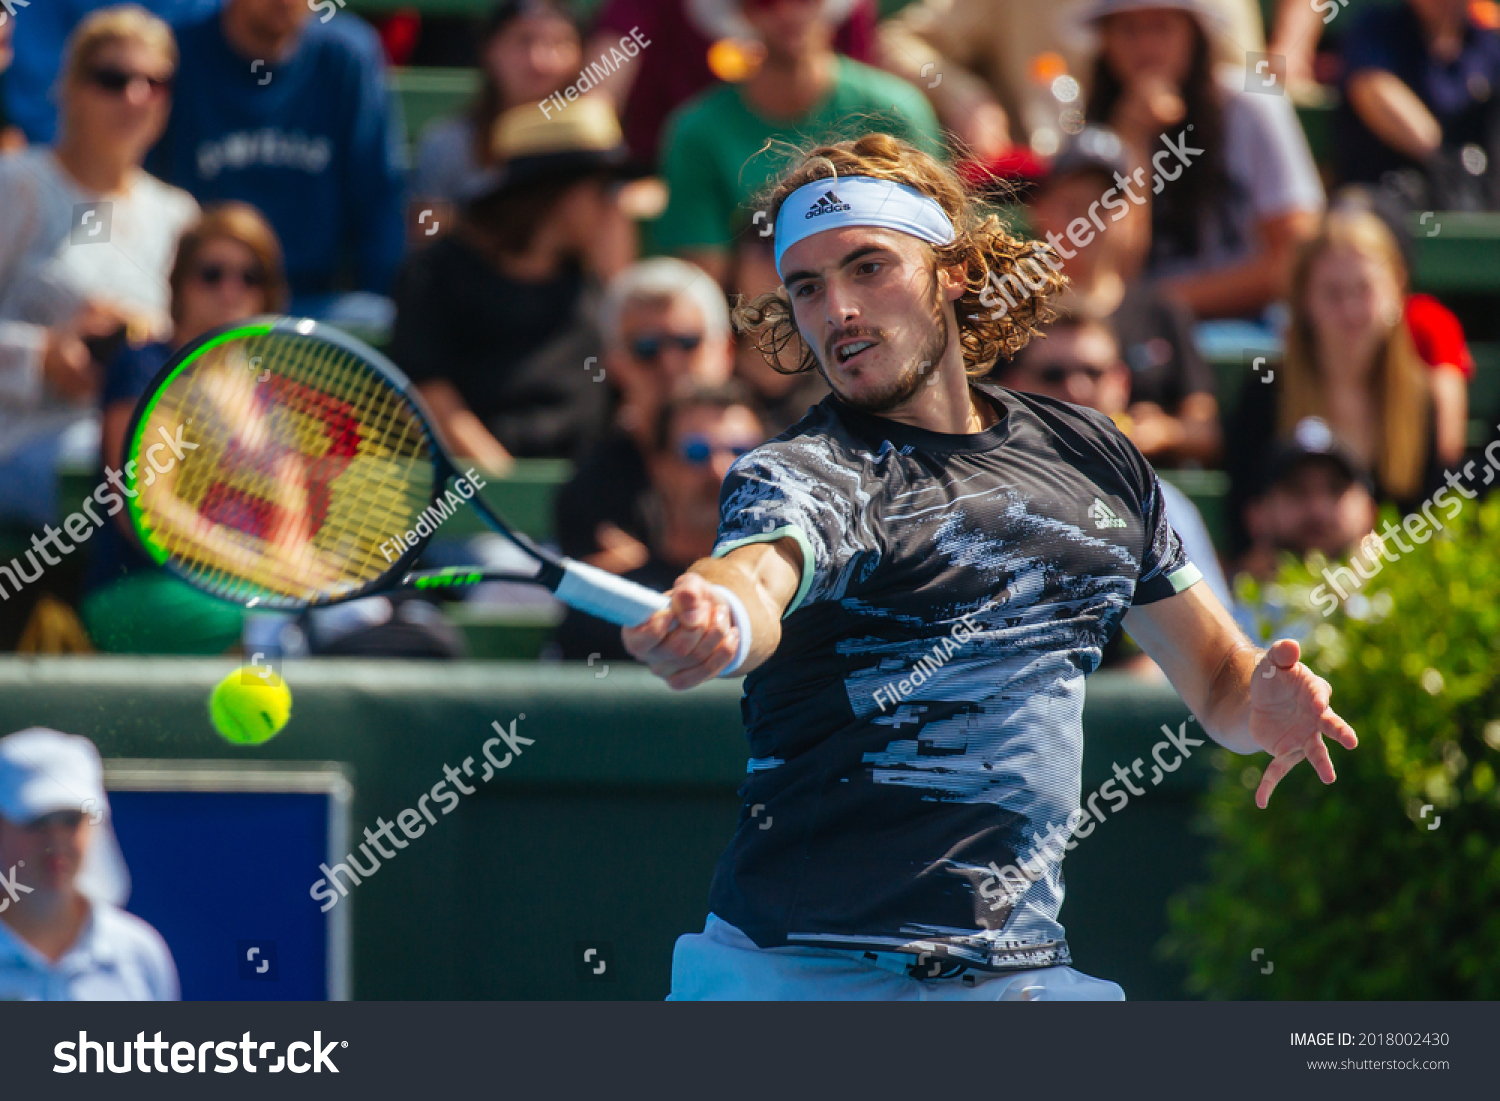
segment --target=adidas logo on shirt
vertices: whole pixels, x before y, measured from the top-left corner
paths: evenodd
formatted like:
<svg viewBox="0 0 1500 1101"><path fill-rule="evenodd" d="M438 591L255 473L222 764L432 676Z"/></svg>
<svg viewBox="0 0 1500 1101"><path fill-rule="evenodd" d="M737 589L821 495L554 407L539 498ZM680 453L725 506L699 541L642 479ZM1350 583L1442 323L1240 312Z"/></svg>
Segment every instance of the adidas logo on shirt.
<svg viewBox="0 0 1500 1101"><path fill-rule="evenodd" d="M851 204L844 203L831 188L821 196L809 211L804 216L806 220L817 216L842 211L848 211L852 209Z"/></svg>
<svg viewBox="0 0 1500 1101"><path fill-rule="evenodd" d="M1125 528L1126 520L1120 517L1101 499L1096 497L1094 503L1087 512L1087 516L1095 521L1097 529Z"/></svg>

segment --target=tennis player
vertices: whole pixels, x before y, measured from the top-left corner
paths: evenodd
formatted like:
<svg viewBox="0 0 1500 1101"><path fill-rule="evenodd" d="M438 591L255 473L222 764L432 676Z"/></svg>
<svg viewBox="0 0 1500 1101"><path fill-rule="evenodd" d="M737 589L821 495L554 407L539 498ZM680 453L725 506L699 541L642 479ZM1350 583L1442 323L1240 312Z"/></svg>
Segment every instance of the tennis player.
<svg viewBox="0 0 1500 1101"><path fill-rule="evenodd" d="M669 607L623 635L630 652L678 690L724 675L745 674L743 712L752 752L737 832L717 867L705 931L677 940L670 999L1123 999L1120 986L1074 971L1059 914L1064 892L1060 861L1087 819L1080 802L1084 679L1122 625L1165 672L1211 738L1237 753L1273 753L1255 797L1262 808L1279 780L1305 757L1326 784L1336 778L1324 736L1353 749L1355 732L1329 708L1329 686L1302 664L1292 639L1259 651L1241 632L1183 554L1152 469L1109 419L1089 409L980 382L997 355L1024 347L1061 284L1045 245L1011 238L994 215L976 210L949 169L892 137L877 134L815 149L779 181L769 199L781 288L737 310L765 353L821 372L833 392L787 432L736 461L724 483L716 549L675 581ZM1002 299L988 288L1007 279L1027 293Z"/></svg>

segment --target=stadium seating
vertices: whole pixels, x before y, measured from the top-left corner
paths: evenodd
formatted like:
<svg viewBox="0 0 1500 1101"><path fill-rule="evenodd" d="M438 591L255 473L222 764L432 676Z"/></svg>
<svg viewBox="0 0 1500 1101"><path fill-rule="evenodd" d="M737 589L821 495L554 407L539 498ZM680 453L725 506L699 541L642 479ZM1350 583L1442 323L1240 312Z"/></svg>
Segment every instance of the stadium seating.
<svg viewBox="0 0 1500 1101"><path fill-rule="evenodd" d="M1481 298L1500 295L1500 266L1492 262L1500 246L1500 216L1436 212L1412 215L1411 228L1417 251L1413 282L1421 291ZM392 94L400 98L409 141L414 143L428 122L463 109L479 85L475 69L404 68L392 71ZM494 480L485 495L522 531L544 541L552 535L552 499L558 487L570 476L568 463L525 460L508 478ZM519 659L536 656L553 626L551 614L465 609L451 612L464 631L476 656ZM1473 344L1478 370L1471 386L1470 443L1480 445L1492 438L1500 418L1500 343ZM1195 502L1216 540L1224 532L1226 477L1217 471L1179 471L1165 474ZM1326 163L1335 95L1301 96L1297 111L1318 160ZM1220 404L1226 415L1233 412L1252 353L1215 360ZM63 515L94 488L97 474L89 468L65 472L62 484ZM428 15L476 15L489 10L488 0L424 0L417 9ZM485 531L482 522L468 510L461 510L444 524L444 537L463 537ZM5 561L28 545L23 532L0 531L0 561ZM352 9L373 15L410 6L397 0L357 0ZM900 3L886 3L882 7L894 10Z"/></svg>
<svg viewBox="0 0 1500 1101"><path fill-rule="evenodd" d="M479 85L478 71L473 69L427 68L405 68L394 70L391 75L392 94L400 100L409 145L414 146L429 122L435 119L459 113L474 94Z"/></svg>
<svg viewBox="0 0 1500 1101"><path fill-rule="evenodd" d="M1411 216L1410 228L1418 250L1414 282L1417 289L1435 294L1462 293L1500 295L1500 225L1500 214L1441 212L1422 212Z"/></svg>

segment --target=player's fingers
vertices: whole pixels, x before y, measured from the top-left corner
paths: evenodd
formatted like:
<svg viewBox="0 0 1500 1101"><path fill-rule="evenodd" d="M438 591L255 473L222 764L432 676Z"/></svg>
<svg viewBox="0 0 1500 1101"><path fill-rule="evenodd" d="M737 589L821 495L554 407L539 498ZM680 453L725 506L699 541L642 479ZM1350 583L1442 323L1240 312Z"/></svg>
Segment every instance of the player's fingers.
<svg viewBox="0 0 1500 1101"><path fill-rule="evenodd" d="M1325 679L1314 675L1311 681L1313 701L1320 708L1326 708L1331 695L1331 687Z"/></svg>
<svg viewBox="0 0 1500 1101"><path fill-rule="evenodd" d="M654 613L640 625L622 628L622 638L627 651L634 658L648 664L654 652L669 632L674 617L670 608L665 608Z"/></svg>
<svg viewBox="0 0 1500 1101"><path fill-rule="evenodd" d="M695 629L684 627L675 615L664 637L642 657L656 675L668 679L689 673L703 664L705 660L721 646L732 621L725 608L721 616L718 611L709 612L712 617L704 627Z"/></svg>
<svg viewBox="0 0 1500 1101"><path fill-rule="evenodd" d="M707 661L711 655L722 649L726 636L733 627L733 617L728 607L722 604L715 604L711 612L710 617L693 648L684 657L684 662L689 665L700 665Z"/></svg>
<svg viewBox="0 0 1500 1101"><path fill-rule="evenodd" d="M738 651L740 636L729 609L718 603L712 614L712 619L696 646L684 656L664 659L659 673L670 687L679 689L693 686L716 676L732 661Z"/></svg>
<svg viewBox="0 0 1500 1101"><path fill-rule="evenodd" d="M1354 730L1345 720L1330 709L1325 709L1320 724L1319 733L1334 740L1345 749L1355 749L1358 745L1358 738Z"/></svg>
<svg viewBox="0 0 1500 1101"><path fill-rule="evenodd" d="M694 687L718 676L729 664L733 659L737 650L739 638L737 629L732 628L721 644L713 649L702 662L664 678L669 687L678 690Z"/></svg>
<svg viewBox="0 0 1500 1101"><path fill-rule="evenodd" d="M681 664L680 642L676 641L680 626L674 613L668 608L653 614L650 620L636 628L626 628L623 637L632 656L658 673L675 671Z"/></svg>
<svg viewBox="0 0 1500 1101"><path fill-rule="evenodd" d="M1290 669L1295 666L1300 658L1300 646L1295 640L1286 638L1275 641L1267 652L1267 656L1273 664L1282 669Z"/></svg>
<svg viewBox="0 0 1500 1101"><path fill-rule="evenodd" d="M701 578L690 574L681 579L672 592L671 605L683 627L691 629L703 629L709 626L717 603L707 589L707 583Z"/></svg>
<svg viewBox="0 0 1500 1101"><path fill-rule="evenodd" d="M697 664L692 655L704 636L704 628L691 628L681 622L679 616L679 621L665 636L654 650L655 655L677 668Z"/></svg>
<svg viewBox="0 0 1500 1101"><path fill-rule="evenodd" d="M726 617L727 621L723 626L723 630L714 633L715 642L712 646L702 645L694 656L699 658L696 664L683 668L676 677L683 682L683 686L688 687L718 676L734 659L738 652L740 641L739 629L733 624L732 617Z"/></svg>
<svg viewBox="0 0 1500 1101"><path fill-rule="evenodd" d="M1298 748L1276 757L1266 768L1255 796L1257 805L1261 810L1266 808L1271 794L1284 776L1298 763L1302 760L1305 754L1302 749Z"/></svg>
<svg viewBox="0 0 1500 1101"><path fill-rule="evenodd" d="M1308 741L1306 747L1306 757L1323 783L1330 784L1336 780L1336 772L1327 747L1320 736L1315 734Z"/></svg>
<svg viewBox="0 0 1500 1101"><path fill-rule="evenodd" d="M657 651L674 665L673 671L696 663L692 656L714 621L714 612L719 602L714 599L705 580L699 576L689 573L680 578L672 590L669 608L676 623L657 646Z"/></svg>

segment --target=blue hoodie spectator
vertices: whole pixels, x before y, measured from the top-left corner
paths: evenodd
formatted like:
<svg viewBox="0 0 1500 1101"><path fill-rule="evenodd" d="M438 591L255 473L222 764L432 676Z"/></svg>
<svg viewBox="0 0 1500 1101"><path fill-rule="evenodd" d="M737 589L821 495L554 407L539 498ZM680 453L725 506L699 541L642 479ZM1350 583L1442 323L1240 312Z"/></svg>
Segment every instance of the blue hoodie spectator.
<svg viewBox="0 0 1500 1101"><path fill-rule="evenodd" d="M55 137L58 110L51 96L60 68L64 45L69 34L88 14L119 0L34 0L28 5L12 0L14 31L14 60L4 79L5 112L8 122L21 128L30 144L51 144ZM219 7L220 0L132 0L172 25L205 16Z"/></svg>
<svg viewBox="0 0 1500 1101"><path fill-rule="evenodd" d="M389 100L380 42L374 31L357 18L344 13L327 22L308 21L288 56L271 63L240 56L227 40L218 14L177 29L181 58L169 128L146 163L149 170L191 193L204 204L228 200L246 201L263 212L283 243L294 309L316 312L308 301L346 288L386 295L403 254L404 147L400 112ZM339 278L348 269L353 283Z"/></svg>

